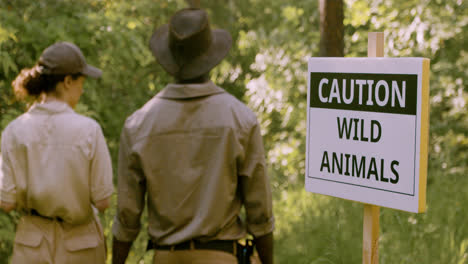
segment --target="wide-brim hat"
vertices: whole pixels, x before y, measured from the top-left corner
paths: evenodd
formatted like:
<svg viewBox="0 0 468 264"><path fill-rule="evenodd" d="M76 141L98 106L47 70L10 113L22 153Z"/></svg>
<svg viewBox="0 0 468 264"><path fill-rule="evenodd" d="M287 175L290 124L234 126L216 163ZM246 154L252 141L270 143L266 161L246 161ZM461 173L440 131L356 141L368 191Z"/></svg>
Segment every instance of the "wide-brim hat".
<svg viewBox="0 0 468 264"><path fill-rule="evenodd" d="M150 41L150 47L159 64L170 74L178 79L187 80L200 76L208 72L221 62L224 57L228 54L232 44L232 39L230 35L226 30L220 29L211 29L207 13L203 10L195 8L187 8L176 12L171 18L169 23L161 26L154 31Z"/></svg>

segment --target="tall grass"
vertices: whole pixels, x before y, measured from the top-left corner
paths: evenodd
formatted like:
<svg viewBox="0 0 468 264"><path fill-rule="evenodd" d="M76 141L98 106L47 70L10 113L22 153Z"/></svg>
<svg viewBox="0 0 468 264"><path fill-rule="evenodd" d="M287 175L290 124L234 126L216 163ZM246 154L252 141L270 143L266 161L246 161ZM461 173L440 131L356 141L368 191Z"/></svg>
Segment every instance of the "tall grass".
<svg viewBox="0 0 468 264"><path fill-rule="evenodd" d="M468 225L466 203L468 199L468 178L461 175L452 174L439 170L429 174L427 208L427 212L422 214L409 213L391 209L381 208L380 222L379 259L381 264L407 263L430 264L438 263L445 264L459 264L468 263ZM277 263L311 264L322 263L362 263L362 222L363 208L362 204L331 197L308 193L302 187L283 192L275 202L275 211L277 219L275 254Z"/></svg>

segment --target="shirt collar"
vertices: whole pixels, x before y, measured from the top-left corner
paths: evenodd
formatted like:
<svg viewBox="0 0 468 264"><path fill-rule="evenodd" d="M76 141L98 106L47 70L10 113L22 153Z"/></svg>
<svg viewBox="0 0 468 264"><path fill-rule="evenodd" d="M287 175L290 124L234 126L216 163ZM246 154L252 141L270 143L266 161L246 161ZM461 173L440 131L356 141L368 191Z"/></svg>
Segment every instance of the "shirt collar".
<svg viewBox="0 0 468 264"><path fill-rule="evenodd" d="M157 97L169 99L186 99L199 97L211 95L225 92L223 89L215 85L211 80L207 82L198 84L169 84L161 91L157 95Z"/></svg>
<svg viewBox="0 0 468 264"><path fill-rule="evenodd" d="M47 101L49 102L34 103L31 107L28 112L30 113L49 114L53 114L65 112L74 112L74 111L67 103L59 101Z"/></svg>

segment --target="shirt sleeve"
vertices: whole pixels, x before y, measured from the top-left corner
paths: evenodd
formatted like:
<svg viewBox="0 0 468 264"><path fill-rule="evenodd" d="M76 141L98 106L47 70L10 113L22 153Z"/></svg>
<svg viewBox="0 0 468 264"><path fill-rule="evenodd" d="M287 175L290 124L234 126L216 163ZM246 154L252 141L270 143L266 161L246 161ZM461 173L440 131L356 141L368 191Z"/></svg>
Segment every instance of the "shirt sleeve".
<svg viewBox="0 0 468 264"><path fill-rule="evenodd" d="M265 163L263 144L259 126L257 122L250 130L248 134L247 140L244 146L244 158L238 165L239 178L243 202L246 210L247 220L247 228L249 233L256 237L262 236L272 232L274 228L274 218L272 208L272 200L270 184Z"/></svg>
<svg viewBox="0 0 468 264"><path fill-rule="evenodd" d="M6 131L2 135L1 146L1 150L0 157L1 155L0 164L0 201L9 203L16 204L16 187L13 166L11 160L12 151L8 143L11 142L11 139Z"/></svg>
<svg viewBox="0 0 468 264"><path fill-rule="evenodd" d="M113 192L112 169L112 165L108 148L100 126L97 126L95 136L95 142L94 153L92 157L90 173L91 185L91 198L93 203L103 200L110 197Z"/></svg>
<svg viewBox="0 0 468 264"><path fill-rule="evenodd" d="M146 188L146 181L141 166L140 161L135 154L132 153L131 146L125 127L121 134L119 154L117 193L118 195L117 213L114 220L113 229L113 234L117 240L125 242L130 242L135 240L141 228L140 218L144 209Z"/></svg>

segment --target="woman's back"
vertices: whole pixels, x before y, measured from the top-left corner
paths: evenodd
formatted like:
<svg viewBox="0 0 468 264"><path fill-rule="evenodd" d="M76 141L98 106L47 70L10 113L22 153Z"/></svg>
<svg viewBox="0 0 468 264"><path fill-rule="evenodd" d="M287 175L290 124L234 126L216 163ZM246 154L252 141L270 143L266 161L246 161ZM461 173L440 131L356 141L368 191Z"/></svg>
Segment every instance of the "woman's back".
<svg viewBox="0 0 468 264"><path fill-rule="evenodd" d="M92 214L91 203L105 198L112 194L112 186L108 184L104 185L105 181L102 177L111 173L110 161L100 127L94 120L77 114L63 102L54 101L46 103L36 104L27 112L10 124L4 132L3 138L6 148L3 152L7 155L10 167L14 170L16 185L16 196L18 209L23 209L27 211L33 208L41 215L48 217L59 217L70 224L78 224L88 221ZM10 195L14 195L14 189Z"/></svg>

